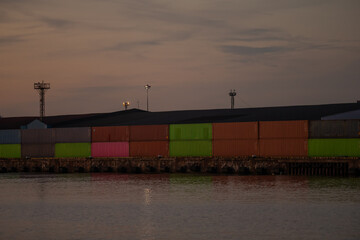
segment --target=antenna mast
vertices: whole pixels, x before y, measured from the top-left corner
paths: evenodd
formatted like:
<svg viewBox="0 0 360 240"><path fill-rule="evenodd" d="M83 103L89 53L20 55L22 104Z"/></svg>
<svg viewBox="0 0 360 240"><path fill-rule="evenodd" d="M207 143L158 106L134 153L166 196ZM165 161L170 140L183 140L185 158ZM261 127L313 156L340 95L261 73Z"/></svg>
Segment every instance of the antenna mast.
<svg viewBox="0 0 360 240"><path fill-rule="evenodd" d="M40 119L42 122L44 115L45 117L45 91L49 89L50 89L50 83L44 83L44 81L40 82L34 83L34 89L37 90L40 96Z"/></svg>

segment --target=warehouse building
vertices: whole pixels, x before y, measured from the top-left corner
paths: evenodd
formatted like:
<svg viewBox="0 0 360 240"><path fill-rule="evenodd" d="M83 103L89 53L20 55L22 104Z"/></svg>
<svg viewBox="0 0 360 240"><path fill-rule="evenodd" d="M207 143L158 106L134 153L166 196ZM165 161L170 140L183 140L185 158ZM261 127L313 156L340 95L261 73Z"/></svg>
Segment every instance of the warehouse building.
<svg viewBox="0 0 360 240"><path fill-rule="evenodd" d="M342 119L360 119L360 100L356 103L345 103L337 104L315 105L292 106L276 107L250 108L228 109L200 110L166 111L162 112L149 112L137 109L107 113L101 113L70 115L51 116L45 117L43 121L49 128L107 126L136 125L171 124L202 123L240 122L263 121L279 121L302 120L319 120ZM9 118L0 118L0 129L21 129L39 117L11 117Z"/></svg>
<svg viewBox="0 0 360 240"><path fill-rule="evenodd" d="M0 119L0 158L49 158L126 157L155 157L159 156L174 157L237 157L241 156L282 157L360 157L360 102L354 103L302 106L232 109L198 110L155 112L149 112L137 109L107 113L58 116L45 117L42 123L35 117L26 117L4 118ZM323 120L329 118L338 120Z"/></svg>

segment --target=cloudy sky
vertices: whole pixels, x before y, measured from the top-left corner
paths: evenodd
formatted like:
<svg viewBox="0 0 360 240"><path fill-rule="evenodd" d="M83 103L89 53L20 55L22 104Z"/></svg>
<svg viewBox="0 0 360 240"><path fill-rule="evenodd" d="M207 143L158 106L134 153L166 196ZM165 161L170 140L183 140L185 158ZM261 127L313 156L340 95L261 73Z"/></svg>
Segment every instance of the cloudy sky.
<svg viewBox="0 0 360 240"><path fill-rule="evenodd" d="M131 102L131 108L146 109L146 91L143 85L150 84L149 103L151 111L230 108L229 89L235 89L238 94L235 99L235 108L353 102L360 99L360 0L354 0L133 0L0 0L0 113L3 117L37 115L39 111L39 97L33 87L34 82L43 81L51 83L51 88L46 95L46 114L51 115L115 111L123 109L122 102L126 100Z"/></svg>

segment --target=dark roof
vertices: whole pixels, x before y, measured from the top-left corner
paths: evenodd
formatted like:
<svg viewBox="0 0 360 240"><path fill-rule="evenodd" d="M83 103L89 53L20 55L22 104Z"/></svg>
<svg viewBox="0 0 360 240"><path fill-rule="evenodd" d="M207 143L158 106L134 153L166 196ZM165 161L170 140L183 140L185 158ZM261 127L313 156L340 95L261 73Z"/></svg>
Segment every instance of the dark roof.
<svg viewBox="0 0 360 240"><path fill-rule="evenodd" d="M134 125L166 124L224 122L270 121L293 120L320 120L321 117L360 109L360 103L344 103L340 104L313 105L303 106L268 107L260 108L219 109L209 110L193 110L177 111L155 112L149 112L137 109L107 113L62 116L46 117L47 118L43 121L52 127L78 127L101 126ZM24 125L30 122L35 118L20 118L21 121L16 118L5 118L0 120L0 129L11 128L19 128L19 123L12 125L6 125L6 119L11 119L15 122L22 122L20 125Z"/></svg>
<svg viewBox="0 0 360 240"><path fill-rule="evenodd" d="M18 129L22 126L26 125L37 119L39 119L39 117L9 117L7 118L0 118L0 129ZM78 119L86 118L97 115L101 115L101 113L96 113L98 114L88 114L70 115L50 116L44 117L44 118L42 122L46 123L47 125L51 127L51 126L69 121L80 120Z"/></svg>

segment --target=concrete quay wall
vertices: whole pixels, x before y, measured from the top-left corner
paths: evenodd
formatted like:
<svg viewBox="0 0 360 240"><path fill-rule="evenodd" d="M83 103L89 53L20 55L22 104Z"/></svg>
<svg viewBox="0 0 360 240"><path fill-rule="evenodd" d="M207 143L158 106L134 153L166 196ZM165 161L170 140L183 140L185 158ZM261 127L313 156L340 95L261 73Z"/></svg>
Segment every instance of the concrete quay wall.
<svg viewBox="0 0 360 240"><path fill-rule="evenodd" d="M0 159L0 172L47 172L62 173L85 172L108 172L131 173L164 173L162 172L174 173L178 172L185 173L201 173L251 175L301 175L310 176L314 175L327 176L360 176L360 158L239 158L185 157L165 158L42 158L20 159Z"/></svg>

